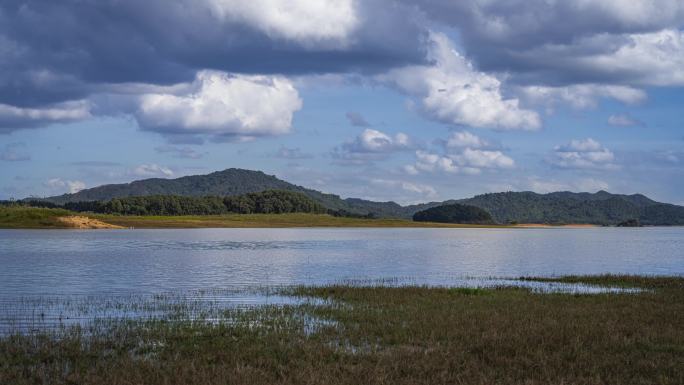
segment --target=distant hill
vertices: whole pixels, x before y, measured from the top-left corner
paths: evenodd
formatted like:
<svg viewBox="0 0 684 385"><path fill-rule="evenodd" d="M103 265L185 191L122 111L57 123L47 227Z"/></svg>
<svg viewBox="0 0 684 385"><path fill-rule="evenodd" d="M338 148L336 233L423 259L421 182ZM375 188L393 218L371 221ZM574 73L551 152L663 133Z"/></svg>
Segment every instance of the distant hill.
<svg viewBox="0 0 684 385"><path fill-rule="evenodd" d="M588 193L558 192L546 194L539 194L532 192L507 192L478 195L473 198L406 206L402 206L394 202L376 202L354 198L343 199L337 195L325 193L289 183L274 176L257 171L233 168L204 175L187 176L175 179L146 179L124 184L105 185L68 194L44 199L57 204L84 201L106 201L116 198L157 195L199 196L233 196L270 190L283 190L303 193L328 209L362 215L371 213L379 217L411 218L416 212L443 205L458 203L478 207L488 211L497 223L586 223L604 225L613 225L636 218L642 225L684 225L684 207L654 201L641 194L627 195L613 194L603 191Z"/></svg>
<svg viewBox="0 0 684 385"><path fill-rule="evenodd" d="M278 178L259 171L232 168L208 174L188 176L172 179L151 178L122 184L111 184L82 190L76 193L45 198L44 200L60 205L70 202L99 201L108 201L114 198L120 198L140 196L168 195L202 197L203 196L233 196L272 190L283 190L303 193L331 210L341 210L354 214L365 215L371 212L384 217L399 217L406 216L401 206L393 202L374 202L351 198L343 199L337 195L324 193L289 183Z"/></svg>
<svg viewBox="0 0 684 385"><path fill-rule="evenodd" d="M654 201L640 194L628 195L612 194L602 190L594 194L590 193L557 192L546 194L539 194L532 192L510 192L486 194L463 200L458 202L479 207L489 211L497 222L504 223L514 222L525 223L583 223L603 225L614 225L632 219L638 219L642 225L684 225L684 207Z"/></svg>
<svg viewBox="0 0 684 385"><path fill-rule="evenodd" d="M176 179L167 179L155 178L140 180L122 184L111 184L83 190L76 193L47 198L46 200L60 204L67 202L90 201L103 201L118 198L137 196L162 195L195 196L231 196L267 190L297 190L301 188L259 171L255 171L232 168L204 175L197 175L181 177Z"/></svg>

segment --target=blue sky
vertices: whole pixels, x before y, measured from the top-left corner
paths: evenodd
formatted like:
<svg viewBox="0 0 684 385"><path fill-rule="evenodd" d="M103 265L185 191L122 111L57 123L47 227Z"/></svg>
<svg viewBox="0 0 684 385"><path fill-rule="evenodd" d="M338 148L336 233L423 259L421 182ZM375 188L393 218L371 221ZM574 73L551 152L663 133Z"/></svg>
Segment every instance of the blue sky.
<svg viewBox="0 0 684 385"><path fill-rule="evenodd" d="M236 167L260 170L301 185L344 196L409 203L465 197L487 192L532 190L537 192L606 190L618 193L643 193L657 200L684 204L684 31L684 6L677 0L588 2L584 1L377 1L335 0L312 2L302 0L241 2L230 0L135 1L61 2L11 0L0 5L0 199L55 195L105 184L152 177L172 178Z"/></svg>

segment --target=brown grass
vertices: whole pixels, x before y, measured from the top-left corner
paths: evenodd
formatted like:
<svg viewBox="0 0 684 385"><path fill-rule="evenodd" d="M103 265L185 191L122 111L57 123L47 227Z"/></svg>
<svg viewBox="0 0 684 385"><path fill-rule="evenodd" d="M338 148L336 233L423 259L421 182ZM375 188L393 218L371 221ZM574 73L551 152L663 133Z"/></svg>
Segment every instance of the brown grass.
<svg viewBox="0 0 684 385"><path fill-rule="evenodd" d="M0 384L424 384L505 384L509 385L684 384L684 278L612 277L605 279L598 277L573 277L568 281L601 284L632 281L649 290L636 294L605 294L595 295L537 294L519 288L475 289L361 287L339 286L289 288L292 295L318 298L324 302L282 307L269 306L228 312L224 323L150 321L118 324L110 331L90 335L75 330L58 338L47 335L29 336L17 335L0 339Z"/></svg>

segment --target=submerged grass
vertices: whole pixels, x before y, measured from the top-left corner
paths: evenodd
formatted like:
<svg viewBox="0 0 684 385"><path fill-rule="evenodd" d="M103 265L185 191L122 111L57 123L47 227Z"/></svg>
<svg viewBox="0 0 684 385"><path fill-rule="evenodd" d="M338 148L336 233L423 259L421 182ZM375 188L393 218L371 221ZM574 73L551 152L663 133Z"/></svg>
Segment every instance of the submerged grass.
<svg viewBox="0 0 684 385"><path fill-rule="evenodd" d="M114 384L475 384L684 384L684 278L598 276L594 277L565 277L556 280L607 285L633 282L646 290L636 293L583 295L565 294L539 294L520 288L481 289L334 285L330 286L285 288L283 293L313 300L299 304L223 310L219 320L186 319L113 322L107 326L90 329L74 328L55 334L12 335L0 338L0 383L14 384Z"/></svg>

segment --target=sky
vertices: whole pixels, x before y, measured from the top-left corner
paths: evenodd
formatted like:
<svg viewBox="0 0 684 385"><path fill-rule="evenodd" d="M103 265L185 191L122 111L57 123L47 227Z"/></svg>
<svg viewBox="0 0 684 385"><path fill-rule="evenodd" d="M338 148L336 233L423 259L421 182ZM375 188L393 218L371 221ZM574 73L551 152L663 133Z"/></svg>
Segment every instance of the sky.
<svg viewBox="0 0 684 385"><path fill-rule="evenodd" d="M0 199L51 196L102 185L155 177L168 178L207 173L233 167L259 170L297 184L338 195L407 204L468 197L482 193L506 191L607 191L626 194L641 193L659 201L684 204L684 4L681 0L362 0L95 0L5 0L0 3Z"/></svg>

